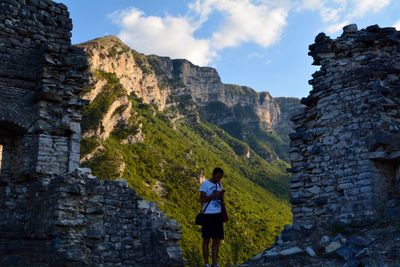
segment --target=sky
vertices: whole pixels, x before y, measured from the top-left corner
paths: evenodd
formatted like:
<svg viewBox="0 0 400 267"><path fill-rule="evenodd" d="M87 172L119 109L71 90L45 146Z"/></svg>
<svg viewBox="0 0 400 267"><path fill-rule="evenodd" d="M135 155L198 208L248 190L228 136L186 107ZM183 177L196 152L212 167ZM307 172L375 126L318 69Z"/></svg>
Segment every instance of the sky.
<svg viewBox="0 0 400 267"><path fill-rule="evenodd" d="M196 65L215 67L224 83L244 85L251 87L257 91L267 91L274 97L284 96L305 97L312 88L307 84L312 74L319 68L311 65L313 60L307 54L309 45L313 43L316 35L323 31L333 39L341 35L343 26L354 23L361 29L374 24L384 27L395 27L400 30L400 1L396 0L214 0L56 0L68 6L73 23L72 40L74 44L107 35L116 35L133 49L144 54L153 54L175 58L186 58Z"/></svg>

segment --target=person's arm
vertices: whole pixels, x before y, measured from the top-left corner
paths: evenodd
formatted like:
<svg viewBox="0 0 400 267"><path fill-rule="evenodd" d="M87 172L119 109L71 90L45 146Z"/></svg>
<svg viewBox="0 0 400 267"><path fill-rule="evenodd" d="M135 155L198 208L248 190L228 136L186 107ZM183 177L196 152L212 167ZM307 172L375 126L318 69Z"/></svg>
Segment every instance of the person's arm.
<svg viewBox="0 0 400 267"><path fill-rule="evenodd" d="M218 191L214 193L209 196L206 196L206 193L201 191L200 194L200 202L203 203L207 202L223 194L221 191Z"/></svg>
<svg viewBox="0 0 400 267"><path fill-rule="evenodd" d="M224 196L225 190L222 190L221 193L221 205L225 205L224 198Z"/></svg>
<svg viewBox="0 0 400 267"><path fill-rule="evenodd" d="M224 198L224 194L226 190L222 188L222 184L220 183L217 184L219 185L221 192L220 192L221 194L220 195L221 205L225 205Z"/></svg>

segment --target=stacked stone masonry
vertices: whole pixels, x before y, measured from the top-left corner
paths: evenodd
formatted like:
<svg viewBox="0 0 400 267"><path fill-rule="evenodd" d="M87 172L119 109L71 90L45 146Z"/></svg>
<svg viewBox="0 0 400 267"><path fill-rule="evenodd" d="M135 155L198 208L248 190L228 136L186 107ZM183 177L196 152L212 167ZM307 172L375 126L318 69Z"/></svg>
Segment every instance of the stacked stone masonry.
<svg viewBox="0 0 400 267"><path fill-rule="evenodd" d="M61 175L47 175L28 183L0 185L0 200L2 213L0 224L0 266L144 266L148 267L157 266L182 266L181 252L177 242L180 238L180 226L174 221L170 220L158 211L154 203L145 201L138 197L133 190L128 188L126 181L102 181L90 175L90 170L77 168L74 172Z"/></svg>
<svg viewBox="0 0 400 267"><path fill-rule="evenodd" d="M400 215L399 203L400 199L400 175L399 170L400 148L399 143L400 111L400 33L393 28L381 28L375 25L359 31L355 25L346 26L342 35L333 41L323 33L316 36L315 44L311 45L309 54L314 58L314 65L321 65L320 70L313 74L313 78L309 83L314 87L308 97L301 99L305 107L302 113L293 117L295 133L290 135L291 141L290 157L292 166L291 197L294 225L305 225L338 224L374 220L383 216L391 217Z"/></svg>
<svg viewBox="0 0 400 267"><path fill-rule="evenodd" d="M143 200L128 188L126 181L102 181L91 175L89 170L79 168L80 124L81 119L80 110L84 103L79 96L87 80L87 60L82 50L70 44L72 24L67 7L49 0L1 0L0 5L0 149L1 153L0 186L0 266L183 266L181 251L178 244L180 237L180 225L166 217L151 203Z"/></svg>
<svg viewBox="0 0 400 267"><path fill-rule="evenodd" d="M5 0L0 2L0 88L1 92L0 99L2 106L0 110L0 122L1 126L0 141L5 147L4 159L5 163L0 173L14 175L30 175L34 173L50 174L71 171L79 166L80 116L79 112L82 102L78 96L85 79L85 73L81 71L88 66L83 54L70 44L72 24L65 7L48 1L25 1Z"/></svg>
<svg viewBox="0 0 400 267"><path fill-rule="evenodd" d="M309 54L314 58L314 65L321 65L320 70L313 74L313 79L309 82L313 87L308 97L301 99L304 108L302 112L292 117L295 132L291 134L291 149L290 153L292 178L291 185L291 199L293 215L293 225L287 225L273 246L262 252L241 266L245 267L306 266L354 267L367 266L375 267L388 266L400 266L400 239L399 235L400 219L400 174L399 170L400 158L400 32L392 28L381 28L375 25L359 31L355 24L344 27L342 35L333 41L323 33L316 36L315 44L311 45Z"/></svg>

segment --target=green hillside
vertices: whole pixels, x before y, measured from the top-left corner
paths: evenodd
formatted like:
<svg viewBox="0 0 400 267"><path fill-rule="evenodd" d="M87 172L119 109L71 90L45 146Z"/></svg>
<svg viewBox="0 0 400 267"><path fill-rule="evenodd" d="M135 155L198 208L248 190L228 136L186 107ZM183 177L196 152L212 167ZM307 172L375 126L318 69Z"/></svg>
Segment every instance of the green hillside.
<svg viewBox="0 0 400 267"><path fill-rule="evenodd" d="M195 123L176 122L172 123L165 114L159 112L151 105L145 104L134 96L130 96L133 105L132 114L129 124L116 129L107 140L103 141L93 137L83 139L81 145L82 157L94 151L96 147L102 146L102 150L96 152L94 157L84 164L92 169L93 173L103 179L111 179L118 178L121 164L126 163L122 177L128 180L130 186L146 199L157 202L160 208L170 217L177 220L182 226L183 236L180 244L191 267L201 262L200 248L201 240L199 227L192 224L200 206L198 199L199 177L205 175L208 179L213 168L218 165L225 170L226 174L222 181L226 191L226 199L230 220L226 225L226 236L220 252L222 266L231 265L249 259L256 252L264 249L274 242L276 236L281 230L283 226L291 221L291 214L288 202L288 176L283 170L289 166L281 160L271 165L251 150L250 157L245 157L250 148L247 144L234 138L218 127L201 120ZM110 101L105 100L121 93L121 87L115 75L108 73L96 73L100 78L108 80L103 93L99 94L83 112L83 129L89 129L96 125ZM122 145L121 140L126 139L128 135L139 131L140 126L145 138L143 142Z"/></svg>

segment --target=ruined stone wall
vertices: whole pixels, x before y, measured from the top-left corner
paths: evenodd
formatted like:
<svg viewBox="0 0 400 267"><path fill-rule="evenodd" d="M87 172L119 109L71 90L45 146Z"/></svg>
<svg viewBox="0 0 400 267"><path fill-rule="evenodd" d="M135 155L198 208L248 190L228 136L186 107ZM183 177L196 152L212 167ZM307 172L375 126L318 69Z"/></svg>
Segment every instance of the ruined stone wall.
<svg viewBox="0 0 400 267"><path fill-rule="evenodd" d="M38 180L23 184L11 184L0 186L0 206L2 213L0 224L0 266L114 266L118 265L129 266L183 266L181 251L177 243L180 238L180 226L163 215L156 207L154 203L148 202L137 196L135 192L127 187L127 181L121 180L116 182L102 181L91 175L90 170L78 169L72 173L63 175L43 176Z"/></svg>
<svg viewBox="0 0 400 267"><path fill-rule="evenodd" d="M320 70L313 74L313 78L309 83L314 87L308 97L301 100L306 107L302 113L293 117L295 133L291 134L291 147L290 156L292 164L291 200L293 208L294 225L344 223L373 220L383 216L400 216L398 205L399 183L398 179L399 153L398 141L400 122L400 49L400 33L393 28L380 28L374 25L359 31L355 25L346 26L342 35L334 40L321 33L316 37L315 44L311 45L309 54L314 58L314 65L321 65Z"/></svg>
<svg viewBox="0 0 400 267"><path fill-rule="evenodd" d="M72 24L65 6L48 1L37 0L25 1L6 0L0 2L0 100L2 104L0 111L0 123L3 127L0 136L8 136L11 140L3 144L18 154L7 155L11 164L16 161L20 164L12 164L2 172L7 174L62 173L72 170L79 166L80 117L79 110L82 103L77 96L85 80L85 73L81 71L86 68L87 63L83 54L70 43Z"/></svg>
<svg viewBox="0 0 400 267"><path fill-rule="evenodd" d="M0 144L2 148L0 178L0 266L180 266L184 264L178 242L181 235L179 225L165 216L151 203L140 198L133 190L128 188L126 181L102 181L91 175L89 169L79 169L80 126L82 101L78 96L86 81L87 62L83 52L70 44L72 24L66 7L49 0L1 0L0 6Z"/></svg>
<svg viewBox="0 0 400 267"><path fill-rule="evenodd" d="M313 87L308 97L300 100L305 106L302 112L292 117L295 132L290 134L291 142L290 156L292 165L291 198L293 217L293 224L285 227L273 246L262 252L242 266L330 266L334 267L353 266L400 266L400 246L397 239L400 222L400 131L400 32L392 28L380 28L376 24L360 31L355 24L344 26L342 35L333 40L323 33L319 34L310 48L309 54L314 58L314 65L321 66L320 70L313 74L313 79L309 82Z"/></svg>

